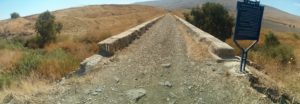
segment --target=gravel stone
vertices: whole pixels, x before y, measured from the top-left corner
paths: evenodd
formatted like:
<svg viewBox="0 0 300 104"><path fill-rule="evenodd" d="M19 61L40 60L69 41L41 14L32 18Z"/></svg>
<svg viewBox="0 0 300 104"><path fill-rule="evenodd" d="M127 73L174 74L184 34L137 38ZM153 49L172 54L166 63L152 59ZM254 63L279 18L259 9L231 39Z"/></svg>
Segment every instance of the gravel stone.
<svg viewBox="0 0 300 104"><path fill-rule="evenodd" d="M126 93L130 100L136 102L141 98L146 95L146 90L144 89L132 89L127 91L126 92Z"/></svg>
<svg viewBox="0 0 300 104"><path fill-rule="evenodd" d="M168 63L160 65L165 68L170 68L171 67L171 63Z"/></svg>
<svg viewBox="0 0 300 104"><path fill-rule="evenodd" d="M160 85L165 86L171 88L173 85L168 81L164 81L166 82L159 82Z"/></svg>

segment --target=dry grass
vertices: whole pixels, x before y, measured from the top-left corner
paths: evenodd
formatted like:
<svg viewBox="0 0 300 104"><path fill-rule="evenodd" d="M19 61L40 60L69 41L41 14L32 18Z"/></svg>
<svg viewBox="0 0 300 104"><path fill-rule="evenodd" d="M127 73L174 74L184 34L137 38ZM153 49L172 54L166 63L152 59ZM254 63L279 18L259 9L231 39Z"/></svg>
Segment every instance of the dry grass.
<svg viewBox="0 0 300 104"><path fill-rule="evenodd" d="M295 68L300 65L300 52L299 48L300 44L300 41L294 37L293 33L275 32L274 33L278 38L281 43L289 46L294 49L294 54L296 58L296 65L289 64L287 65L282 65L281 62L273 58L267 57L258 52L251 51L249 56L250 60L254 61L254 62L259 64L264 67L261 71L273 78L281 88L285 89L298 96L298 99L300 99L300 83L299 85L300 77L300 72L299 68ZM263 28L261 33L260 40L258 45L262 45L264 42L265 34L266 34L271 30ZM239 55L240 53L239 49L237 49L236 45L233 43L231 39L227 39L227 43L234 47L237 53L235 54ZM250 42L244 41L240 43L243 45L247 45Z"/></svg>
<svg viewBox="0 0 300 104"><path fill-rule="evenodd" d="M27 99L31 96L36 96L38 94L43 94L48 92L54 87L50 87L49 82L46 80L39 79L37 78L29 77L18 81L15 81L9 88L7 87L0 91L0 101L2 102L5 97L10 94L11 94L15 97L14 98L21 101L20 103L24 103L24 104L30 99Z"/></svg>
<svg viewBox="0 0 300 104"><path fill-rule="evenodd" d="M0 72L9 72L10 68L11 70L17 62L22 56L22 52L14 50L3 49L5 50L0 50Z"/></svg>

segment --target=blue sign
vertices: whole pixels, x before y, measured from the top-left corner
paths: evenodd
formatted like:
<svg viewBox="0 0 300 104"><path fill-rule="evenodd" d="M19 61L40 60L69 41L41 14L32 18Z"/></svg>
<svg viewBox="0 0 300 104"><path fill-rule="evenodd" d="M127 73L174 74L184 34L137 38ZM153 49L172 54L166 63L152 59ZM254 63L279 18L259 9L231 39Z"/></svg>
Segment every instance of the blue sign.
<svg viewBox="0 0 300 104"><path fill-rule="evenodd" d="M245 1L241 2L243 1L238 1L237 4L237 15L235 31L234 40L258 40L260 32L262 19L263 17L264 7L260 5L260 2L258 1L243 0Z"/></svg>

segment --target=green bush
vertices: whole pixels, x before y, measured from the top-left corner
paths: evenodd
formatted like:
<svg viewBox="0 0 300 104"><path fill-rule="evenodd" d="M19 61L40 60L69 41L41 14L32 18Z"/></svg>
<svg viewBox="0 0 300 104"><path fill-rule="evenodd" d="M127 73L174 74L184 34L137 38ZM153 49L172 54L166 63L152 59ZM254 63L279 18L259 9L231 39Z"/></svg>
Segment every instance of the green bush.
<svg viewBox="0 0 300 104"><path fill-rule="evenodd" d="M55 16L53 15L48 11L45 12L39 15L38 19L37 20L35 25L35 29L38 33L39 34L38 39L38 43L40 48L43 48L47 43L54 42L56 39L56 34L60 32L63 26L61 23L56 23L55 20Z"/></svg>
<svg viewBox="0 0 300 104"><path fill-rule="evenodd" d="M20 15L18 13L14 12L15 13L11 13L11 19L15 19L20 17Z"/></svg>
<svg viewBox="0 0 300 104"><path fill-rule="evenodd" d="M286 64L290 62L293 63L295 63L293 59L292 61L292 57L294 59L295 57L293 51L293 50L290 46L286 45L280 43L278 39L274 34L275 33L270 32L269 33L265 35L264 45L260 47L257 49L254 50L259 51L264 54L263 55L268 57L273 58L279 61L283 64Z"/></svg>
<svg viewBox="0 0 300 104"><path fill-rule="evenodd" d="M188 14L184 14L186 20L194 25L199 28L200 28L214 36L223 41L226 41L226 39L231 37L233 31L233 27L234 23L233 20L234 20L232 16L230 16L228 12L221 4L215 3L204 3L201 8L199 7L193 8L189 16Z"/></svg>
<svg viewBox="0 0 300 104"><path fill-rule="evenodd" d="M271 47L280 45L280 43L278 39L274 34L275 33L270 32L269 33L265 35L265 39L264 43L265 47Z"/></svg>
<svg viewBox="0 0 300 104"><path fill-rule="evenodd" d="M40 63L43 57L43 52L40 50L26 50L26 51L23 56L22 58L17 64L15 69L12 70L14 71L13 74L16 75L27 75L33 70L37 69L37 67Z"/></svg>

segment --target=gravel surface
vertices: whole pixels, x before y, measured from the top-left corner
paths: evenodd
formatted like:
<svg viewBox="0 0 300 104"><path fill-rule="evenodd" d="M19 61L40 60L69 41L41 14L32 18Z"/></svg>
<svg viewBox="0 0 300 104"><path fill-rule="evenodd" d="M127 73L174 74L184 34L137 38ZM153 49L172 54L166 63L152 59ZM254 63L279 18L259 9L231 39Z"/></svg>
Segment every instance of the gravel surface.
<svg viewBox="0 0 300 104"><path fill-rule="evenodd" d="M187 56L187 45L184 36L189 31L183 31L178 28L183 26L171 15L167 15L159 21L142 36L125 49L119 52L114 56L108 59L108 61L104 63L100 63L98 68L82 77L67 79L62 83L55 85L49 93L42 93L30 96L27 102L42 104L133 104L206 104L261 104L270 103L268 99L263 95L254 90L250 87L250 83L244 76L236 76L229 71L238 69L237 62L219 63L212 59L203 58L203 60L195 60Z"/></svg>

